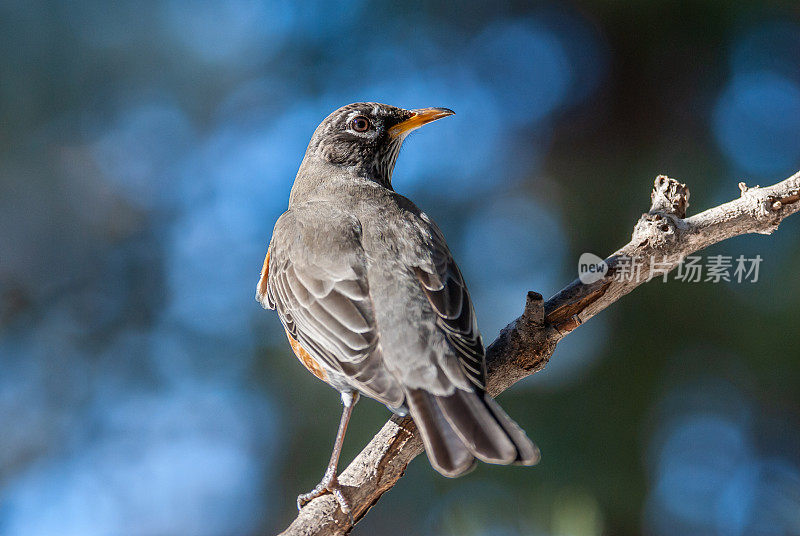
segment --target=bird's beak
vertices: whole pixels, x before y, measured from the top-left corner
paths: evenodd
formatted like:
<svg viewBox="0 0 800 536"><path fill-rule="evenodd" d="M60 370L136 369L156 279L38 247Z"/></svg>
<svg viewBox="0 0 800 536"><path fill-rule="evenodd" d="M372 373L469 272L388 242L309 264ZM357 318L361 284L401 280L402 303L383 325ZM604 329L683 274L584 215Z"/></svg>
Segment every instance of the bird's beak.
<svg viewBox="0 0 800 536"><path fill-rule="evenodd" d="M410 111L413 115L409 118L393 126L388 130L391 137L398 138L402 138L414 130L428 123L447 116L453 115L455 112L446 108L423 108Z"/></svg>

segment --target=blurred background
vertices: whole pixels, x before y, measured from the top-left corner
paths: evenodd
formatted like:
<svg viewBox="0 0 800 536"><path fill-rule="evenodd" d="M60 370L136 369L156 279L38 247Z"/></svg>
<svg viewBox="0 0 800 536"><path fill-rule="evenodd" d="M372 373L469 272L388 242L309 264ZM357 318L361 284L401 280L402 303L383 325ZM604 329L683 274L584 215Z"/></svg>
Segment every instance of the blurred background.
<svg viewBox="0 0 800 536"><path fill-rule="evenodd" d="M0 4L0 528L2 536L99 535L248 535L276 533L295 516L295 496L317 484L328 459L340 411L338 394L308 374L292 356L275 314L261 310L252 297L273 224L286 205L289 189L312 131L329 112L350 101L375 100L405 107L448 106L458 114L421 130L407 141L393 183L441 224L468 281L486 342L521 312L527 289L551 295L576 276L578 256L585 251L605 256L628 241L635 220L647 209L653 177L663 172L690 184L693 213L738 196L737 182L772 184L800 169L800 8L795 0L494 3L238 0L140 2L3 0ZM420 457L352 533L363 535L800 535L800 352L797 341L800 306L800 217L792 217L772 237L740 236L704 253L763 258L757 283L648 283L564 339L547 368L500 396L501 403L541 446L544 461L535 468L485 466L458 480L443 479ZM358 406L345 446L345 465L390 416L382 405L367 400Z"/></svg>

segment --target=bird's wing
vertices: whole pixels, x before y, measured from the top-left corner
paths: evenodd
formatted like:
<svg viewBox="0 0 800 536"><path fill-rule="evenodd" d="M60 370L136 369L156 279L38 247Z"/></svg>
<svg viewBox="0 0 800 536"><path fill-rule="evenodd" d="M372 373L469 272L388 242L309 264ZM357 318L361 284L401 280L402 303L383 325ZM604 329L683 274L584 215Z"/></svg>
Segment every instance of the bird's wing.
<svg viewBox="0 0 800 536"><path fill-rule="evenodd" d="M461 273L451 254L441 231L435 223L426 218L430 226L431 241L429 243L431 262L415 268L415 272L427 298L437 315L437 326L442 330L458 358L462 369L467 377L474 385L479 393L484 391L486 378L485 351L469 294Z"/></svg>
<svg viewBox="0 0 800 536"><path fill-rule="evenodd" d="M454 260L438 227L423 214L422 219L429 225L428 262L420 262L415 271L422 288L436 315L436 324L445 336L465 376L473 386L472 390L456 389L450 394L435 394L424 388L407 390L407 399L410 411L421 432L431 462L443 475L456 476L468 470L472 466L471 455L489 463L533 465L539 461L539 451L519 426L485 392L486 373L485 352L469 294L459 269Z"/></svg>
<svg viewBox="0 0 800 536"><path fill-rule="evenodd" d="M358 220L326 205L316 203L311 206L296 207L284 214L276 224L269 250L265 285L259 281L257 299L267 307L275 308L287 332L317 362L329 370L344 376L351 386L389 406L397 407L402 404L403 394L397 381L384 369L367 279L365 255L361 243L361 229Z"/></svg>

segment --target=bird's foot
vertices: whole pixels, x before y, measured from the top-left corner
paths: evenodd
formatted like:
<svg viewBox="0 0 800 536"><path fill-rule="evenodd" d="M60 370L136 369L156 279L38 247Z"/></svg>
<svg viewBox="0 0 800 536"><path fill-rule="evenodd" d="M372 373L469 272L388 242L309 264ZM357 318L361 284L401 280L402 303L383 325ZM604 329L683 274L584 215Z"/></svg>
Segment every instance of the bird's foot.
<svg viewBox="0 0 800 536"><path fill-rule="evenodd" d="M300 511L304 505L316 498L326 494L331 493L337 501L342 511L349 517L351 524L353 523L353 518L350 506L348 501L343 494L343 489L335 474L326 475L318 485L310 492L299 495L297 499L297 506Z"/></svg>

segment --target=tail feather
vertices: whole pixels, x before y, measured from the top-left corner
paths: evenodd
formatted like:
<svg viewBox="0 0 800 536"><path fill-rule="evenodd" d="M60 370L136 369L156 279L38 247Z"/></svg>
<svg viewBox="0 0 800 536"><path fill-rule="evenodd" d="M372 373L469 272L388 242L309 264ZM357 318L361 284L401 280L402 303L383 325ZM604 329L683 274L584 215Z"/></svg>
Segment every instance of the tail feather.
<svg viewBox="0 0 800 536"><path fill-rule="evenodd" d="M515 446L517 450L517 456L513 463L524 465L535 465L540 461L541 455L538 448L528 437L524 430L514 421L509 417L496 401L489 396L484 394L483 399L485 403L504 430Z"/></svg>
<svg viewBox="0 0 800 536"><path fill-rule="evenodd" d="M405 393L410 412L420 431L431 464L440 473L449 477L459 476L472 468L476 458L489 463L532 465L538 463L540 456L539 450L516 423L512 420L492 398L485 394L460 390L449 396L436 396L419 389L409 390Z"/></svg>
<svg viewBox="0 0 800 536"><path fill-rule="evenodd" d="M436 401L445 417L465 446L476 457L487 463L508 464L514 462L518 454L517 449L490 410L483 402L482 397L476 393L460 390L456 390L454 394L447 396L435 396Z"/></svg>
<svg viewBox="0 0 800 536"><path fill-rule="evenodd" d="M408 390L406 394L406 400L411 414L421 434L425 448L431 464L437 471L445 476L454 477L464 474L475 466L475 460L473 456L456 434L444 416L431 394L421 390Z"/></svg>

